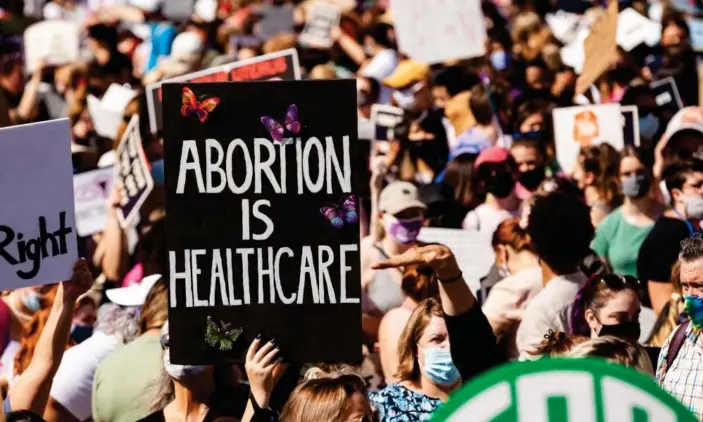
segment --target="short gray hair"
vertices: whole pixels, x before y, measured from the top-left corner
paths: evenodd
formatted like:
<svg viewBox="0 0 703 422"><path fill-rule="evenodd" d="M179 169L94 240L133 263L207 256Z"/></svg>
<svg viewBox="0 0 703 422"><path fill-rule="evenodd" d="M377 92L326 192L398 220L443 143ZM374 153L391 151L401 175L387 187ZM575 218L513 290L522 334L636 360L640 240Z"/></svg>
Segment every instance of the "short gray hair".
<svg viewBox="0 0 703 422"><path fill-rule="evenodd" d="M113 335L119 337L123 343L128 343L138 336L139 328L139 308L133 307L124 307L111 303L106 303L99 308L97 318L97 322L95 330L107 335Z"/></svg>

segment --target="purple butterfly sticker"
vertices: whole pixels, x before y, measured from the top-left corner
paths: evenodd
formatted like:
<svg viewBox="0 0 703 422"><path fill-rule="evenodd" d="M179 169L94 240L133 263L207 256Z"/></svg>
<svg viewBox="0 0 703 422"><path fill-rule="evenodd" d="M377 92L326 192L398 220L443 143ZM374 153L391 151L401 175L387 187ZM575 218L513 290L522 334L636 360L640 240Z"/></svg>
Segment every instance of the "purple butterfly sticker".
<svg viewBox="0 0 703 422"><path fill-rule="evenodd" d="M358 215L356 207L357 203L357 199L355 195L351 194L344 197L340 205L338 206L324 206L319 209L322 214L334 228L339 229L343 227L345 223L348 225L355 224L358 220Z"/></svg>
<svg viewBox="0 0 703 422"><path fill-rule="evenodd" d="M279 142L283 142L285 130L293 134L297 134L300 132L301 126L300 122L299 122L297 106L293 104L288 107L283 124L282 124L270 117L266 116L261 116L261 122L270 134L274 141Z"/></svg>

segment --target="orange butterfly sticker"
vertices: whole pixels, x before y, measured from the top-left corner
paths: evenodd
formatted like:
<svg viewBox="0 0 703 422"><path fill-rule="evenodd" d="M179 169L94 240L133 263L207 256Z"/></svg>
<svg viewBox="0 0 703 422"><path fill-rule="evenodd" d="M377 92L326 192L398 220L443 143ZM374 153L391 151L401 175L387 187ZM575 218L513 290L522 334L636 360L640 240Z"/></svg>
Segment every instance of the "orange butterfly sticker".
<svg viewBox="0 0 703 422"><path fill-rule="evenodd" d="M192 114L196 115L201 123L203 123L208 119L209 115L217 106L220 102L220 99L215 97L207 98L200 103L191 89L187 87L184 87L182 93L182 102L181 113L184 118Z"/></svg>

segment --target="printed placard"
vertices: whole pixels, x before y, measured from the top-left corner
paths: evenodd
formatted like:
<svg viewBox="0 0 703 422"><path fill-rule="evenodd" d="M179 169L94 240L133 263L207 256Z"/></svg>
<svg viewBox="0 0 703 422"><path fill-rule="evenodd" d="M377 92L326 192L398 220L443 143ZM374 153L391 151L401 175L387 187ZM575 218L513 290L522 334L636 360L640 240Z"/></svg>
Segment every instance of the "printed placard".
<svg viewBox="0 0 703 422"><path fill-rule="evenodd" d="M309 14L306 19L306 24L302 32L299 36L299 43L312 47L327 48L332 46L334 42L331 36L331 32L334 27L338 26L340 21L342 10L338 7L330 3L319 1L312 5L309 10Z"/></svg>
<svg viewBox="0 0 703 422"><path fill-rule="evenodd" d="M44 60L47 65L57 66L77 61L79 58L79 24L74 22L57 20L49 20L36 23L28 27L24 32L25 64L29 73L35 70L39 60Z"/></svg>
<svg viewBox="0 0 703 422"><path fill-rule="evenodd" d="M679 110L683 108L683 104L675 81L672 76L651 83L650 86L653 90L655 94L655 98L657 106L675 109L675 110Z"/></svg>
<svg viewBox="0 0 703 422"><path fill-rule="evenodd" d="M637 106L621 106L623 133L623 137L624 145L631 145L639 147L640 146L639 117Z"/></svg>
<svg viewBox="0 0 703 422"><path fill-rule="evenodd" d="M391 132L398 124L402 122L404 116L404 112L401 108L388 105L377 104L373 104L371 108L371 113L370 117L375 126L375 141L387 141L392 137Z"/></svg>
<svg viewBox="0 0 703 422"><path fill-rule="evenodd" d="M236 83L164 84L164 117L169 123L164 129L165 181L168 222L166 240L169 256L169 309L171 361L180 364L204 364L242 360L251 341L260 332L266 342L274 336L286 359L293 362L361 362L361 317L357 171L362 166L357 145L356 87L354 80L317 80L313 81L269 81ZM182 96L205 97L207 110L199 116L195 113L181 114Z"/></svg>
<svg viewBox="0 0 703 422"><path fill-rule="evenodd" d="M618 150L622 150L624 143L622 117L620 105L616 103L607 104L559 108L554 109L552 113L554 125L555 144L558 161L563 169L567 172L571 171L576 162L580 148L597 145L605 141Z"/></svg>
<svg viewBox="0 0 703 422"><path fill-rule="evenodd" d="M282 51L230 63L170 79L146 86L147 105L151 131L155 133L163 128L162 119L162 84L170 82L194 83L211 82L240 81L275 80L297 80L301 78L297 51L293 49L282 50Z"/></svg>
<svg viewBox="0 0 703 422"><path fill-rule="evenodd" d="M391 0L390 6L400 51L413 59L431 64L452 60L483 56L485 52L486 34L484 19L479 1L453 0Z"/></svg>
<svg viewBox="0 0 703 422"><path fill-rule="evenodd" d="M703 51L703 19L697 18L692 18L687 18L687 23L689 27L691 39L691 44L694 50L698 52Z"/></svg>
<svg viewBox="0 0 703 422"><path fill-rule="evenodd" d="M70 148L71 130L68 118L0 129L0 195L5 205L0 210L0 290L5 290L62 281L70 278L73 266L77 258L77 238L75 232L75 217L72 180L73 174Z"/></svg>
<svg viewBox="0 0 703 422"><path fill-rule="evenodd" d="M134 115L130 121L123 137L116 151L117 159L115 169L115 180L120 190L121 204L116 212L122 228L128 228L139 214L139 210L153 189L154 185L150 167L143 150L139 129L139 115Z"/></svg>
<svg viewBox="0 0 703 422"><path fill-rule="evenodd" d="M112 167L108 167L78 174L73 177L74 196L75 200L76 224L77 232L80 237L86 237L103 231L107 222L108 212L108 200L112 192L115 171Z"/></svg>

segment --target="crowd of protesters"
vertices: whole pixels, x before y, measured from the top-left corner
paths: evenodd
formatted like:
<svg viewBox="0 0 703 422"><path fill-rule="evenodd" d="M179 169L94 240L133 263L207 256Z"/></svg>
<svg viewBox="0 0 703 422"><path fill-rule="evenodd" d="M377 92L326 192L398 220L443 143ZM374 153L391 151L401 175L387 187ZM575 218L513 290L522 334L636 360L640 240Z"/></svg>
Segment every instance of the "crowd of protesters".
<svg viewBox="0 0 703 422"><path fill-rule="evenodd" d="M163 135L150 129L145 89L148 84L223 64L293 48L297 50L303 79L356 78L360 147L367 159L359 171L365 175L360 202L362 318L364 364L360 366L316 362L289 364L274 341L253 340L241 365L181 365L170 363L163 165L152 167L156 187L140 210L139 224L125 231L118 221L119 190L107 201L108 217L103 232L79 239L80 260L70 281L3 292L0 302L0 371L6 421L147 421L425 421L458 389L485 371L511 360L535 360L546 356L599 357L646 373L703 421L703 344L700 337L703 321L703 110L700 106L697 57L686 15L667 1L618 1L620 10L630 8L662 25L659 43L618 50L610 65L585 95L576 95L577 71L563 62L560 50L565 45L547 22L548 15L564 12L591 18L604 12L600 1L480 0L487 34L484 56L431 65L410 59L400 50L388 1L330 1L342 10L339 26L330 30L331 48L299 43L313 0L196 0L189 15L168 17L166 0L6 0L0 3L0 127L64 117L71 119L74 174L115 164L115 149L132 115L139 115L143 150L151 163L163 160ZM639 140L618 150L606 142L582 146L573 169L560 167L552 110L584 103L617 103L638 108ZM80 24L81 60L57 66L39 60L28 73L22 42L23 30L39 20L62 20ZM485 234L485 248L494 251L494 266L481 280L466 279L451 248L417 240L425 226L463 230ZM112 84L128 86L139 94L125 106L123 123L113 139L98 135L87 103L89 94L100 99ZM386 143L360 136L374 103L400 107L405 115ZM659 107L650 83L670 77L676 82L684 108ZM644 313L657 316L653 324L640 324ZM480 282L483 296L472 292L468 285Z"/></svg>

